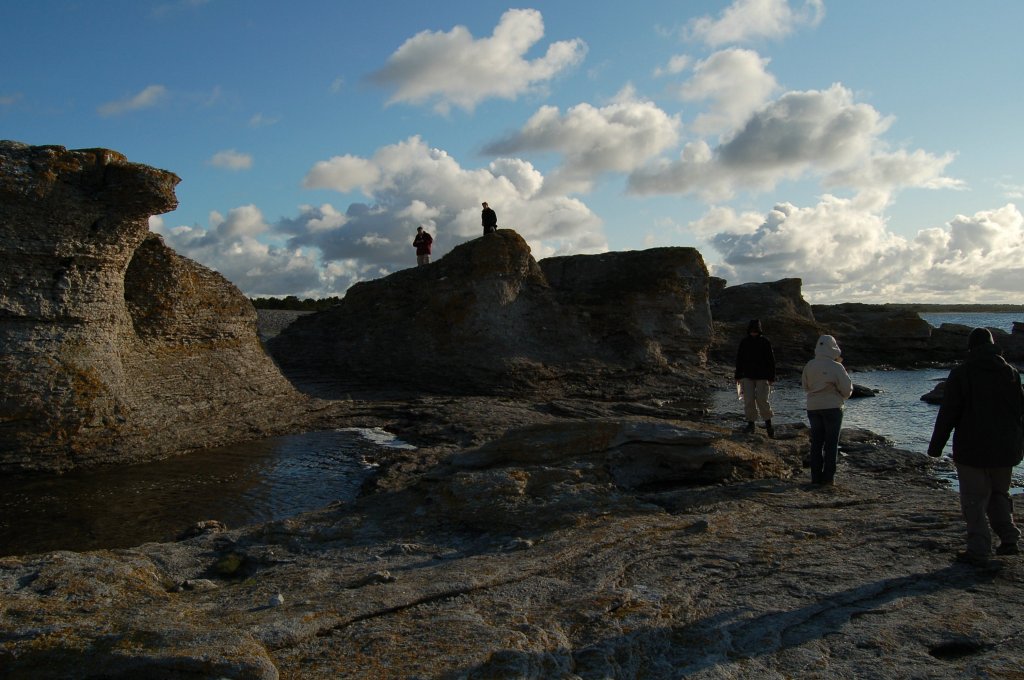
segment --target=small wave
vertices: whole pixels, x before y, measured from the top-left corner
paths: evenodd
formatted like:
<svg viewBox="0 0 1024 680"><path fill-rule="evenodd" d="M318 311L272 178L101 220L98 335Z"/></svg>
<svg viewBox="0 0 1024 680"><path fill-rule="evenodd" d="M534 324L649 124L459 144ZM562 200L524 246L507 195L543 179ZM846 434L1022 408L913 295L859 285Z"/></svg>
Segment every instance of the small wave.
<svg viewBox="0 0 1024 680"><path fill-rule="evenodd" d="M411 450L418 448L400 439L383 429L379 428L344 428L337 430L343 432L350 432L358 434L370 442L374 444L389 448Z"/></svg>

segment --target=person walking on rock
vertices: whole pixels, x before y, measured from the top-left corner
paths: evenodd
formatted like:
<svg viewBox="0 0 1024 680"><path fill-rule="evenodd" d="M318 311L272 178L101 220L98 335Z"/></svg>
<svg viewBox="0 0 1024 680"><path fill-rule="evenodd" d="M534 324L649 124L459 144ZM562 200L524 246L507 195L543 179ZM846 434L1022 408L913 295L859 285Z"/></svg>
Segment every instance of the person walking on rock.
<svg viewBox="0 0 1024 680"><path fill-rule="evenodd" d="M483 202L481 216L483 231L484 235L497 231L497 219L495 211L489 207L488 202Z"/></svg>
<svg viewBox="0 0 1024 680"><path fill-rule="evenodd" d="M814 485L833 486L838 457L838 447L843 417L843 407L853 390L853 383L841 362L841 351L834 337L830 335L821 335L816 343L815 357L806 364L802 372L801 382L806 394L806 405L810 428L811 449L810 454L811 480Z"/></svg>
<svg viewBox="0 0 1024 680"><path fill-rule="evenodd" d="M424 230L423 226L419 226L412 245L416 248L417 262L418 267L429 264L433 240L432 236Z"/></svg>
<svg viewBox="0 0 1024 680"><path fill-rule="evenodd" d="M751 433L755 432L755 421L759 411L765 422L765 428L769 438L774 437L774 430L772 422L773 412L770 403L770 397L772 386L776 379L775 359L771 343L763 334L762 328L759 320L755 319L749 322L746 336L740 342L736 359L735 380L739 384L744 403L745 415L747 421L746 432Z"/></svg>
<svg viewBox="0 0 1024 680"><path fill-rule="evenodd" d="M952 431L952 456L957 471L961 509L967 528L966 551L958 554L957 560L978 564L988 560L992 551L992 531L998 535L1000 543L996 550L997 555L1019 555L1020 529L1014 524L1012 501L1009 494L1012 468L1024 459L1024 394L1018 370L1004 360L988 328L974 328L968 339L968 359L950 371L928 449L928 456L940 457Z"/></svg>

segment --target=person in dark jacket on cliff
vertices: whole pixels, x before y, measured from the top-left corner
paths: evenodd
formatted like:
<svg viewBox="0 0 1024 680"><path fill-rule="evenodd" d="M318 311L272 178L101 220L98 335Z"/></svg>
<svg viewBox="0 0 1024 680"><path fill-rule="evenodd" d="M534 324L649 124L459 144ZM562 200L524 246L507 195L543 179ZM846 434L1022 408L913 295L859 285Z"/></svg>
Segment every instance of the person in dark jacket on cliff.
<svg viewBox="0 0 1024 680"><path fill-rule="evenodd" d="M755 432L755 421L759 411L765 422L766 431L769 437L774 437L774 430L772 422L773 412L770 403L771 388L776 378L775 359L771 343L763 334L760 320L754 319L749 322L746 336L740 342L737 354L735 374L735 380L739 385L743 399L747 423L746 432L751 433Z"/></svg>
<svg viewBox="0 0 1024 680"><path fill-rule="evenodd" d="M432 236L421 226L419 226L412 245L416 248L417 262L418 266L429 264L433 240Z"/></svg>
<svg viewBox="0 0 1024 680"><path fill-rule="evenodd" d="M481 216L483 231L484 235L497 231L497 219L495 211L489 207L488 202L483 202Z"/></svg>
<svg viewBox="0 0 1024 680"><path fill-rule="evenodd" d="M1004 360L988 329L976 327L968 337L968 359L951 371L945 384L945 391L928 449L928 456L940 457L952 431L952 455L957 471L961 507L967 530L967 547L956 559L970 563L984 563L992 553L992 531L1001 539L996 555L1019 555L1020 529L1014 524L1010 494L1012 468L1024 459L1024 395L1018 371Z"/></svg>

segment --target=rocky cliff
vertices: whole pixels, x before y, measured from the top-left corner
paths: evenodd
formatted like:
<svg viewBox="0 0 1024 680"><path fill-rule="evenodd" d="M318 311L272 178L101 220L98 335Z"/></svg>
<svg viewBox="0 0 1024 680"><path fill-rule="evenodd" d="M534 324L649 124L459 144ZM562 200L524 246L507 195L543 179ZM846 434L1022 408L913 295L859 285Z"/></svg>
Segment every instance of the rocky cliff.
<svg viewBox="0 0 1024 680"><path fill-rule="evenodd" d="M260 436L280 429L301 412L303 399L280 374L257 340L255 312L246 298L222 276L174 253L148 230L148 217L175 208L175 174L127 161L123 155L104 149L70 150L54 146L35 147L0 141L0 369L4 376L0 405L0 471L67 468L101 462L139 461L196 447Z"/></svg>
<svg viewBox="0 0 1024 680"><path fill-rule="evenodd" d="M328 371L340 382L405 387L464 394L563 391L602 393L601 379L616 376L627 382L644 375L675 373L680 380L693 382L692 369L703 364L711 336L706 269L699 252L689 248L665 248L639 252L554 258L536 263L526 243L515 231L504 229L460 245L435 263L353 286L336 308L299 319L267 344L281 365L294 375Z"/></svg>
<svg viewBox="0 0 1024 680"><path fill-rule="evenodd" d="M749 320L760 319L765 334L772 342L779 373L800 371L808 358L808 348L812 348L822 328L816 321L810 305L802 298L802 281L798 277L765 283L748 283L729 287L719 278L712 287L711 310L714 318L715 338L713 357L724 366L734 366L739 343L746 334Z"/></svg>

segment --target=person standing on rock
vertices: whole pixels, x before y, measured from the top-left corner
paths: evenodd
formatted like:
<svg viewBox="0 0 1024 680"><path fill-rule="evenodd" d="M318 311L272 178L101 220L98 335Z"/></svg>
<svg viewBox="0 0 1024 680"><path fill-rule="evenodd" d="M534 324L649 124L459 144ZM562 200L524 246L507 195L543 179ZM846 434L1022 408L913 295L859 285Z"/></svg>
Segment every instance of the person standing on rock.
<svg viewBox="0 0 1024 680"><path fill-rule="evenodd" d="M776 379L775 359L771 343L763 334L762 328L759 320L755 319L749 322L746 336L740 342L736 360L735 379L740 388L744 403L745 415L747 421L746 432L752 434L755 430L755 421L759 411L765 422L765 428L769 438L774 437L774 430L772 422L773 412L770 403L772 386Z"/></svg>
<svg viewBox="0 0 1024 680"><path fill-rule="evenodd" d="M481 216L483 231L484 235L495 232L497 229L497 219L495 211L489 207L488 202L483 202Z"/></svg>
<svg viewBox="0 0 1024 680"><path fill-rule="evenodd" d="M815 357L806 364L802 372L801 382L806 394L806 405L810 427L811 448L810 452L811 480L814 485L833 486L837 465L839 440L843 417L843 409L845 402L853 393L853 383L841 362L841 351L834 337L830 335L821 335L816 343Z"/></svg>
<svg viewBox="0 0 1024 680"><path fill-rule="evenodd" d="M1012 500L1009 495L1012 468L1024 459L1024 395L1018 370L1004 360L988 329L975 327L968 339L969 358L950 372L928 449L928 456L940 457L951 433L953 437L952 456L957 471L961 509L967 528L966 551L958 554L958 561L977 563L988 561L992 551L992 531L1001 538L996 555L1019 555L1020 529L1014 524Z"/></svg>
<svg viewBox="0 0 1024 680"><path fill-rule="evenodd" d="M429 264L433 240L432 236L424 230L423 226L419 226L412 245L416 248L417 262L418 267Z"/></svg>

